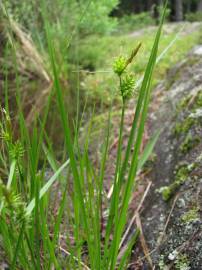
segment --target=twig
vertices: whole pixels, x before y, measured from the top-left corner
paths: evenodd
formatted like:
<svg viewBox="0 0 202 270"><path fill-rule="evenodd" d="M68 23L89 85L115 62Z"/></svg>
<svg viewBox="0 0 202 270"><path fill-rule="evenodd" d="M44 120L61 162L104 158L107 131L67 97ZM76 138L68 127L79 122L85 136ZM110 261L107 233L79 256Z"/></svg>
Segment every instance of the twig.
<svg viewBox="0 0 202 270"><path fill-rule="evenodd" d="M148 262L151 268L152 270L154 266L153 265L152 260L149 254L149 250L146 242L144 236L142 228L142 226L139 214L137 211L136 218L136 222L138 229L139 227L140 233L140 239L141 245L143 249L143 251Z"/></svg>
<svg viewBox="0 0 202 270"><path fill-rule="evenodd" d="M113 183L110 189L107 194L107 199L110 200L113 193L114 185Z"/></svg>
<svg viewBox="0 0 202 270"><path fill-rule="evenodd" d="M187 106L190 107L192 104L193 106L194 101L195 103L195 99L196 99L198 94L201 90L201 88L200 87L196 89L192 95L190 93L191 98L190 101L189 101Z"/></svg>
<svg viewBox="0 0 202 270"><path fill-rule="evenodd" d="M127 229L124 234L121 241L120 246L121 247L125 240L132 226L135 221L137 214L140 210L148 193L151 187L152 182L149 182L147 187L144 193L139 205L138 206L137 211L136 209L135 213L128 226Z"/></svg>
<svg viewBox="0 0 202 270"><path fill-rule="evenodd" d="M158 248L162 242L164 236L168 225L173 211L177 201L179 197L179 193L178 193L175 198L173 202L172 207L168 216L168 217L166 221L166 223L164 227L163 231L161 235L158 243Z"/></svg>
<svg viewBox="0 0 202 270"><path fill-rule="evenodd" d="M66 250L60 246L59 249L66 254L66 255L71 256L71 253ZM91 270L87 265L80 261L80 263L84 268L86 270ZM79 262L79 259L74 256L71 257L76 261Z"/></svg>
<svg viewBox="0 0 202 270"><path fill-rule="evenodd" d="M196 236L199 231L200 233L200 227L195 233L191 235L191 237L185 242L181 244L183 245L178 246L176 249L176 250L178 253L182 253L187 246L188 245L191 243L193 243L194 239ZM174 261L172 261L168 266L168 268L166 269L171 270L173 267Z"/></svg>
<svg viewBox="0 0 202 270"><path fill-rule="evenodd" d="M118 257L118 261L120 261L125 252L128 248L128 243L126 243L121 249L119 252ZM133 234L131 235L135 234L136 229L134 229L131 234Z"/></svg>
<svg viewBox="0 0 202 270"><path fill-rule="evenodd" d="M72 73L85 73L90 74L105 73L113 73L113 70L104 70L92 71L81 69L79 70L73 70Z"/></svg>
<svg viewBox="0 0 202 270"><path fill-rule="evenodd" d="M164 236L168 225L170 220L170 218L174 209L176 203L178 198L179 198L179 194L177 194L172 205L171 211L169 213L168 217L166 221L166 223L163 230L161 237L157 246L151 251L146 255L150 255L157 251L159 249L161 242L162 244L163 236ZM147 257L145 256L141 257L139 260L141 261L145 259Z"/></svg>

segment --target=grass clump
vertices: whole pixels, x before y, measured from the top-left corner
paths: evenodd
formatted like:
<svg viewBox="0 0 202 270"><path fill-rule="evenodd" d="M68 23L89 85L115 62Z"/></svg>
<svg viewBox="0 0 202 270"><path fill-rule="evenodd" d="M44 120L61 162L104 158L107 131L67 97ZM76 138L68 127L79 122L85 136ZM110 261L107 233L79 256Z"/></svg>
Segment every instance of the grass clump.
<svg viewBox="0 0 202 270"><path fill-rule="evenodd" d="M47 47L50 63L53 89L49 96L43 115L36 115L31 130L27 128L21 100L20 84L16 82L16 101L19 113L18 120L19 131L18 140L15 140L14 128L9 117L9 104L8 95L5 93L5 105L1 125L1 151L0 156L2 181L0 185L1 198L0 231L2 241L1 245L6 254L6 259L11 269L21 268L26 269L77 269L90 269L94 270L101 269L106 270L123 269L127 267L131 252L139 234L138 228L133 233L122 256L119 256L122 250L122 238L126 227L130 202L135 183L137 172L145 161L145 157L149 156L153 148L153 142L147 148L141 161L140 153L151 93L151 87L165 12L163 12L162 18L154 40L148 62L145 68L142 83L138 93L133 120L125 153L122 153L123 131L124 126L125 106L133 93L135 81L129 66L138 52L140 45L123 62L120 57L114 64L114 76L118 75L119 91L121 102L121 116L119 130L118 148L116 157L112 196L108 201L105 196L104 182L106 163L110 162L108 154L111 122L111 108L109 112L108 123L106 127L106 132L102 146L102 152L98 166L94 166L89 154L89 138L91 131L91 123L82 150L79 144L80 119L76 120L73 133L70 124L67 109L63 96L63 85L61 81L61 67L56 60L56 54L49 20L46 11L45 3L43 0L42 11ZM54 93L56 99L64 138L64 151L60 162L55 157L52 142L47 133L45 128L48 121L48 116ZM47 167L51 168L52 174L50 178L45 176ZM60 192L60 197L53 200L54 194L58 195L58 188ZM65 242L61 241L61 231L64 235ZM6 83L3 91L8 92ZM16 60L15 49L13 53L14 60ZM103 229L103 222L107 225ZM131 150L135 144L135 150ZM107 209L103 213L103 207ZM15 225L18 219L18 226Z"/></svg>

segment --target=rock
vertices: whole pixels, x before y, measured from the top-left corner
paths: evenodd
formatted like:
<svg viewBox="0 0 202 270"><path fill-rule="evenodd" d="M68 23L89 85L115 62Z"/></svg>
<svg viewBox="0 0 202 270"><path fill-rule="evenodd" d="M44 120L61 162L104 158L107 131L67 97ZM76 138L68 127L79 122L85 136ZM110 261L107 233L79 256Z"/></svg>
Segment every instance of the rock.
<svg viewBox="0 0 202 270"><path fill-rule="evenodd" d="M192 52L193 55L198 56L202 56L202 45L199 45L195 47L194 48Z"/></svg>
<svg viewBox="0 0 202 270"><path fill-rule="evenodd" d="M8 270L9 268L9 267L6 263L2 263L1 265L0 263L0 270Z"/></svg>
<svg viewBox="0 0 202 270"><path fill-rule="evenodd" d="M180 63L169 72L167 80L177 74L172 82L164 81L164 88L161 87L165 94L158 112L153 112L151 120L152 131L164 127L155 149L157 158L152 170L150 177L153 182L152 188L145 204L141 219L142 221L144 234L149 248L152 252L150 256L157 269L187 269L197 270L202 269L202 161L202 114L201 110L202 106L202 46L197 46L191 51L186 60Z"/></svg>

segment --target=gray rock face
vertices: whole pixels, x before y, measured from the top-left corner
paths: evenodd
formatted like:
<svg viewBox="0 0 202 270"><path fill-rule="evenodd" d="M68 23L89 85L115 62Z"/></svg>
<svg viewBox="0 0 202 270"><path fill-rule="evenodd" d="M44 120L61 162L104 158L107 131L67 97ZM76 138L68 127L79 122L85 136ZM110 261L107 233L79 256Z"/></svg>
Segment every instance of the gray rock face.
<svg viewBox="0 0 202 270"><path fill-rule="evenodd" d="M151 191L147 199L142 216L143 232L151 252L151 258L157 269L164 269L197 270L202 269L202 161L202 63L202 46L198 46L192 51L187 60L179 64L169 72L168 77L164 84L158 87L155 91L166 91L160 107L158 111L152 114L151 126L153 130L164 127L155 150L157 158L152 170L151 177L153 184Z"/></svg>
<svg viewBox="0 0 202 270"><path fill-rule="evenodd" d="M192 53L194 54L192 55L198 56L202 56L202 45L199 45L194 48Z"/></svg>

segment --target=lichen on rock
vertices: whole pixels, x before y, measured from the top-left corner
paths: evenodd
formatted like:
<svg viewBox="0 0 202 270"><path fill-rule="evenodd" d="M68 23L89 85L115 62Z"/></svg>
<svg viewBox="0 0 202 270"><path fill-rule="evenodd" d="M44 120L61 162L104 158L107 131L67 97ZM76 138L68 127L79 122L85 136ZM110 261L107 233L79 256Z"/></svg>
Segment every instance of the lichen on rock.
<svg viewBox="0 0 202 270"><path fill-rule="evenodd" d="M168 82L165 82L165 97L158 111L153 117L153 121L152 126L156 129L163 126L165 127L156 146L155 151L156 157L150 177L153 182L153 187L147 199L142 216L143 231L150 250L154 250L151 255L152 260L157 269L164 269L197 270L202 269L202 163L202 113L201 109L202 105L202 58L190 53L187 60L177 66L181 70L174 70L178 77L168 86ZM160 90L163 91L162 84Z"/></svg>

